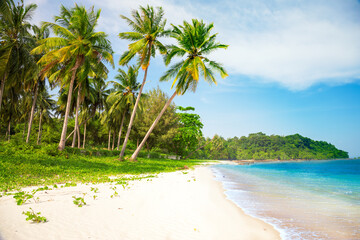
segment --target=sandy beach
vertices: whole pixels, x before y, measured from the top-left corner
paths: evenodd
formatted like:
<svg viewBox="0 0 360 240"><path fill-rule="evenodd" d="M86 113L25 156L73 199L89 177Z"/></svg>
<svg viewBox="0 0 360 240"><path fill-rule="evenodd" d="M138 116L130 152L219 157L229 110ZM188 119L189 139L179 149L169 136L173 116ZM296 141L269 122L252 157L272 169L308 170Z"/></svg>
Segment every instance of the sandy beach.
<svg viewBox="0 0 360 240"><path fill-rule="evenodd" d="M247 215L233 203L225 197L221 184L215 180L210 169L206 167L198 167L194 170L160 174L155 178L130 181L127 189L113 183L81 185L73 187L60 188L36 193L39 198L36 204L33 200L18 207L13 196L4 196L0 198L0 240L63 239L185 239L257 239L261 240L270 239L280 239L280 235L271 225ZM26 221L22 211L28 211L30 207L47 218L48 222L35 224ZM72 196L82 196L86 193L84 198L86 205L80 208L74 204ZM110 196L114 194L114 185L119 196ZM94 193L90 188L98 188L98 192ZM96 195L96 200L92 197Z"/></svg>

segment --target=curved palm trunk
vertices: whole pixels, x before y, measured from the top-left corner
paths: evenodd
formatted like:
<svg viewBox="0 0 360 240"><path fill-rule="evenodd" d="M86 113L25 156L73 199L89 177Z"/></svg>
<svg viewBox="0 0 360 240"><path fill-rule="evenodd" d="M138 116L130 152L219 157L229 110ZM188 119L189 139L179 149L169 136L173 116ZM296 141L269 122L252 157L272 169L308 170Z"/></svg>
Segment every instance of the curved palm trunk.
<svg viewBox="0 0 360 240"><path fill-rule="evenodd" d="M0 110L1 112L2 101L4 89L5 87L6 75L5 73L2 80L1 80L0 95Z"/></svg>
<svg viewBox="0 0 360 240"><path fill-rule="evenodd" d="M145 84L147 76L147 73L149 65L148 65L145 70L144 77L142 84L140 88L139 93L136 100L131 116L128 127L126 135L124 141L122 149L120 155L120 160L123 158L131 130L134 120L136 111L139 103L143 88ZM148 50L148 53L150 56L152 47L151 43ZM149 58L149 63L147 64L150 64L150 60Z"/></svg>
<svg viewBox="0 0 360 240"><path fill-rule="evenodd" d="M83 143L83 148L82 146L83 150L85 148L86 136L86 129L87 125L85 121L84 126L84 130Z"/></svg>
<svg viewBox="0 0 360 240"><path fill-rule="evenodd" d="M146 134L144 138L137 149L136 150L131 157L130 160L136 160L137 157L140 151L144 145L146 141L157 124L165 111L172 101L176 95L177 94L176 91L174 93L165 105L158 116L157 117L150 128Z"/></svg>
<svg viewBox="0 0 360 240"><path fill-rule="evenodd" d="M26 143L28 143L29 142L31 130L34 116L35 108L37 99L38 91L39 80L40 80L39 78L35 87L34 96L31 110L30 117L28 125L28 129L27 134Z"/></svg>
<svg viewBox="0 0 360 240"><path fill-rule="evenodd" d="M75 123L73 139L71 147L74 148L75 146L76 140L77 135L78 137L78 146L80 143L79 124L78 122L79 110L80 104L81 84L80 82L78 89L77 101L76 106ZM77 147L80 148L80 146Z"/></svg>
<svg viewBox="0 0 360 240"><path fill-rule="evenodd" d="M42 121L43 111L44 110L40 109L40 113L39 126L38 136L37 141L37 145L39 145L41 141L42 129Z"/></svg>
<svg viewBox="0 0 360 240"><path fill-rule="evenodd" d="M108 150L110 150L111 140L111 129L109 129L108 142Z"/></svg>
<svg viewBox="0 0 360 240"><path fill-rule="evenodd" d="M117 149L118 151L119 149L120 143L122 131L124 121L125 117L125 115L126 111L124 111L122 118L119 132L118 136Z"/></svg>
<svg viewBox="0 0 360 240"><path fill-rule="evenodd" d="M76 75L77 70L79 67L81 62L81 58L82 57L78 56L76 62L72 75L71 81L70 83L67 101L67 103L64 120L63 127L58 149L61 151L64 150L65 146L66 136L68 121L71 103L72 94L73 90L73 87Z"/></svg>

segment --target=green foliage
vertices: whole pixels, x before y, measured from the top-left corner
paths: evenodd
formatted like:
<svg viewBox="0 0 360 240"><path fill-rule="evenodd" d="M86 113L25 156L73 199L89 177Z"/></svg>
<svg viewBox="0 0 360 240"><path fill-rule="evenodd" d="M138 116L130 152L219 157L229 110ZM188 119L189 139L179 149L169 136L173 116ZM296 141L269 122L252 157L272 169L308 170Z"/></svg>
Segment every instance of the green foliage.
<svg viewBox="0 0 360 240"><path fill-rule="evenodd" d="M111 198L119 196L117 191L115 190L118 189L114 186L113 186L109 188L115 192L110 196Z"/></svg>
<svg viewBox="0 0 360 240"><path fill-rule="evenodd" d="M13 197L16 201L17 205L21 205L25 203L29 200L33 198L34 196L33 194L26 192L23 191L15 193Z"/></svg>
<svg viewBox="0 0 360 240"><path fill-rule="evenodd" d="M183 57L181 61L172 65L159 80L164 81L173 80L172 88L174 85L177 94L184 94L189 89L195 92L200 78L203 77L206 82L217 84L214 73L216 72L220 73L221 77L224 78L228 76L226 70L218 63L207 58L208 54L218 49L223 48L225 49L229 46L216 42L216 34L211 34L211 30L213 29L213 23L209 24L205 24L202 20L192 19L191 23L184 21L183 25L177 26L173 25L170 36L176 40L177 44L168 46L168 50L164 60L166 65L170 64L171 60L175 57Z"/></svg>
<svg viewBox="0 0 360 240"><path fill-rule="evenodd" d="M129 188L129 183L127 181L123 180L119 180L116 184L121 185L123 188L125 190Z"/></svg>
<svg viewBox="0 0 360 240"><path fill-rule="evenodd" d="M31 207L30 209L31 211L24 212L24 211L21 213L27 216L26 221L31 221L35 223L47 222L47 219L39 214L41 214L41 212L35 213L33 209Z"/></svg>
<svg viewBox="0 0 360 240"><path fill-rule="evenodd" d="M99 189L97 188L91 187L91 191L95 192L93 193L98 193Z"/></svg>
<svg viewBox="0 0 360 240"><path fill-rule="evenodd" d="M69 182L64 185L61 187L74 187L78 185L75 183Z"/></svg>
<svg viewBox="0 0 360 240"><path fill-rule="evenodd" d="M80 197L72 196L73 200L74 198L73 203L79 207L84 207L82 206L86 205L86 203L84 199L84 198L86 194L84 192L83 197Z"/></svg>
<svg viewBox="0 0 360 240"><path fill-rule="evenodd" d="M187 156L189 152L195 151L198 148L199 140L202 136L202 131L203 125L198 114L194 114L185 112L177 113L179 117L179 124L178 133L175 135L174 140L175 151L177 155L183 156ZM180 106L177 108L181 111L187 111L191 110L194 111L195 109L191 107L184 108Z"/></svg>
<svg viewBox="0 0 360 240"><path fill-rule="evenodd" d="M22 191L15 193L13 197L16 201L17 205L21 205L27 202L27 201L33 199L35 203L36 202L39 200L39 197L35 197L35 193L40 191L51 190L48 186L43 186L45 187L40 187L30 192Z"/></svg>
<svg viewBox="0 0 360 240"><path fill-rule="evenodd" d="M349 157L347 152L338 149L333 145L323 141L315 141L309 138L304 137L298 134L286 136L282 136L274 135L268 136L261 132L251 134L247 137L225 139L216 135L212 140L207 139L208 144L202 151L205 156L210 159L252 159L256 160L275 159L281 160L298 159L324 159L347 158Z"/></svg>
<svg viewBox="0 0 360 240"><path fill-rule="evenodd" d="M177 132L178 125L179 123L179 119L176 113L176 106L172 103L166 110L156 126L147 140L145 146L149 153L151 149L150 158L158 158L161 156L157 154L165 151L169 152L175 148L171 145L175 144L173 140ZM159 114L169 98L164 92L158 88L149 91L146 98L142 99L142 111L137 113L137 117L135 120L130 137L132 139L137 139L141 141L154 121L158 114ZM146 155L139 155L139 157L146 157Z"/></svg>
<svg viewBox="0 0 360 240"><path fill-rule="evenodd" d="M105 156L95 154L97 150L94 150L94 154L90 155L85 155L79 151L72 152L67 149L54 155L49 155L42 149L49 146L17 145L11 142L0 142L0 191L6 192L28 186L41 185L65 184L64 186L68 187L73 186L80 182L89 182L94 183L109 182L113 181L108 176L117 176L125 174L153 174L163 172L175 171L184 168L184 165L193 166L200 163L196 160L190 160L186 161L163 159L149 159L139 158L137 162L120 161L111 154Z"/></svg>

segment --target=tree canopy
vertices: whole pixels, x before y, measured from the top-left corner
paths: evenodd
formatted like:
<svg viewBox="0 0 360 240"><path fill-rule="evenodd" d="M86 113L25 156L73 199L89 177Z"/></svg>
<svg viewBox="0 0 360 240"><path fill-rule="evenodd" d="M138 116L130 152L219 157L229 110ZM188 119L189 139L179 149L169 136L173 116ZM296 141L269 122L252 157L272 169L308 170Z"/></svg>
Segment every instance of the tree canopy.
<svg viewBox="0 0 360 240"><path fill-rule="evenodd" d="M216 135L213 140L207 139L209 144L198 154L203 156L204 158L215 159L243 160L248 159L260 160L271 159L285 160L296 159L324 159L347 158L349 157L347 152L338 149L333 145L324 141L316 141L298 134L286 136L273 135L269 136L261 132L249 134L247 138L246 136L230 138L226 140L221 137Z"/></svg>

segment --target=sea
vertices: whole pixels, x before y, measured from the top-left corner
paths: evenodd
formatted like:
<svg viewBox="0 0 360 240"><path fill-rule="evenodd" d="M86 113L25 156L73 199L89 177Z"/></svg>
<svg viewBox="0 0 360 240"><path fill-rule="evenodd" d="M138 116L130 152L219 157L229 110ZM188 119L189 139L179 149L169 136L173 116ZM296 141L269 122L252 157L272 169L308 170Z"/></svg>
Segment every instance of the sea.
<svg viewBox="0 0 360 240"><path fill-rule="evenodd" d="M281 238L285 240L292 239L334 239L338 240L345 239L360 239L360 159L358 160L318 160L314 161L257 163L249 165L216 165L211 168L218 181L222 182L226 196L241 208L247 214L260 219L274 226L281 233Z"/></svg>

